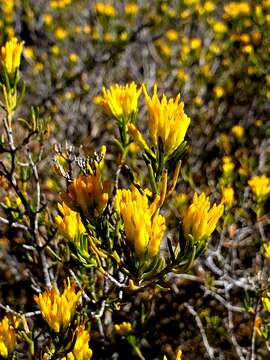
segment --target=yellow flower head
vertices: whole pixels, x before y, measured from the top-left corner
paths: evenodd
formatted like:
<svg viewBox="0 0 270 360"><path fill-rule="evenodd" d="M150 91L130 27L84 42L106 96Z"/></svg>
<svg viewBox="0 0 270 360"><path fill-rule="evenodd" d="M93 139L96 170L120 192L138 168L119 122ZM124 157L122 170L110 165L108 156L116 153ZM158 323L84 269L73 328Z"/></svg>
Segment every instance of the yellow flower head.
<svg viewBox="0 0 270 360"><path fill-rule="evenodd" d="M85 228L81 220L80 214L77 212L72 211L65 203L60 204L59 202L58 204L58 208L62 216L58 215L56 216L55 220L59 230L63 236L67 237L69 241L73 241L75 237L86 232Z"/></svg>
<svg viewBox="0 0 270 360"><path fill-rule="evenodd" d="M183 351L179 350L176 355L175 360L181 360L182 358L182 352ZM163 360L167 360L167 358L164 354Z"/></svg>
<svg viewBox="0 0 270 360"><path fill-rule="evenodd" d="M179 147L184 140L190 121L189 117L184 113L184 103L180 101L180 94L174 99L172 98L168 99L164 94L160 102L157 93L157 87L155 83L153 97L151 99L144 85L143 86L143 90L145 95L145 99L149 114L149 129L152 141L155 147L158 148L158 141L160 137L163 144L165 153L169 156Z"/></svg>
<svg viewBox="0 0 270 360"><path fill-rule="evenodd" d="M255 176L251 178L248 182L248 184L250 187L253 193L258 201L264 201L270 194L270 180L267 176L263 175L261 176Z"/></svg>
<svg viewBox="0 0 270 360"><path fill-rule="evenodd" d="M124 189L116 191L115 206L122 216L126 235L129 243L135 250L136 254L140 256L147 251L150 256L154 256L158 253L161 241L166 227L165 224L165 218L158 213L157 205L159 200L158 196L153 203L149 205L146 193L141 194L137 188L133 187L129 190Z"/></svg>
<svg viewBox="0 0 270 360"><path fill-rule="evenodd" d="M224 6L224 16L227 18L249 15L249 14L251 10L250 4L247 2L230 2L230 3Z"/></svg>
<svg viewBox="0 0 270 360"><path fill-rule="evenodd" d="M58 333L62 329L67 328L70 323L75 312L76 306L79 299L81 295L81 290L76 293L75 288L75 284L70 285L69 280L67 285L66 283L62 295L57 288L48 289L43 292L37 296L34 296L34 301L38 304L43 318L54 331Z"/></svg>
<svg viewBox="0 0 270 360"><path fill-rule="evenodd" d="M215 86L213 89L213 90L215 97L220 98L224 95L224 91L223 87L219 86Z"/></svg>
<svg viewBox="0 0 270 360"><path fill-rule="evenodd" d="M75 211L81 209L86 216L90 217L98 217L102 213L106 206L108 201L109 196L107 191L108 189L108 183L103 183L101 177L100 168L99 170L98 166L94 174L78 176L68 187L67 193L63 193L62 196L63 200L69 207Z"/></svg>
<svg viewBox="0 0 270 360"><path fill-rule="evenodd" d="M90 347L89 346L90 336L89 331L85 329L85 325L81 325L77 327L75 335L76 337L75 343L72 352L69 352L66 357L62 358L62 360L90 360L92 356L92 351Z"/></svg>
<svg viewBox="0 0 270 360"><path fill-rule="evenodd" d="M241 139L243 137L244 133L244 131L245 131L243 127L239 125L234 125L236 126L233 126L231 130L233 134L234 135L238 138Z"/></svg>
<svg viewBox="0 0 270 360"><path fill-rule="evenodd" d="M128 119L138 112L138 99L141 93L141 88L138 89L136 84L134 82L122 86L118 84L111 85L109 89L103 87L102 92L102 96L99 100L99 103L109 115L114 116L118 121L122 121L124 117L124 119Z"/></svg>
<svg viewBox="0 0 270 360"><path fill-rule="evenodd" d="M229 176L231 175L233 171L235 166L233 162L231 157L229 156L224 156L223 159L223 163L222 167L224 176Z"/></svg>
<svg viewBox="0 0 270 360"><path fill-rule="evenodd" d="M217 223L219 219L223 214L224 208L223 204L219 204L218 207L215 203L210 209L210 202L209 197L206 197L204 193L198 196L195 192L192 203L187 210L185 215L183 219L183 226L184 232L186 236L192 235L195 241L199 242L208 238L216 228Z"/></svg>
<svg viewBox="0 0 270 360"><path fill-rule="evenodd" d="M17 38L13 37L11 40L7 41L5 45L1 47L0 52L0 68L4 68L7 72L9 76L13 77L20 64L22 51L24 42L18 42Z"/></svg>
<svg viewBox="0 0 270 360"><path fill-rule="evenodd" d="M232 206L234 202L234 189L231 187L224 187L222 190L222 198L221 202L225 204L228 208L233 207Z"/></svg>
<svg viewBox="0 0 270 360"><path fill-rule="evenodd" d="M97 2L95 6L95 9L98 14L110 17L114 17L116 15L116 11L113 5L112 4L108 4L100 2Z"/></svg>
<svg viewBox="0 0 270 360"><path fill-rule="evenodd" d="M5 316L0 323L0 356L4 358L6 358L14 352L16 345L16 334L13 326L9 324L9 319Z"/></svg>
<svg viewBox="0 0 270 360"><path fill-rule="evenodd" d="M270 312L270 299L267 297L262 297L262 300L263 306L266 312L267 311L269 314Z"/></svg>
<svg viewBox="0 0 270 360"><path fill-rule="evenodd" d="M114 327L117 333L122 336L126 335L132 331L132 326L130 322L123 322L120 324L115 324Z"/></svg>
<svg viewBox="0 0 270 360"><path fill-rule="evenodd" d="M129 16L131 16L135 15L138 11L138 5L136 3L132 2L125 5L125 14Z"/></svg>
<svg viewBox="0 0 270 360"><path fill-rule="evenodd" d="M265 252L264 255L269 262L270 262L270 241L266 242L268 243L264 243L264 248Z"/></svg>

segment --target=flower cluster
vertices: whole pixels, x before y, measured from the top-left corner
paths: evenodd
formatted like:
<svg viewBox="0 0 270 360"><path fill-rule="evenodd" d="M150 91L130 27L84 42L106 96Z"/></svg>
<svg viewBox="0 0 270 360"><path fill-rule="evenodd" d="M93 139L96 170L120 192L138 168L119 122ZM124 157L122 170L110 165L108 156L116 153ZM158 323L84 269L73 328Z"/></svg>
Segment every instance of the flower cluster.
<svg viewBox="0 0 270 360"><path fill-rule="evenodd" d="M126 234L127 240L130 246L133 247L137 255L140 256L147 253L151 256L157 255L166 226L165 225L165 218L159 214L158 204L159 196L149 205L148 197L146 191L142 194L136 187L132 187L131 190L122 189L117 191L115 202L115 207L122 217Z"/></svg>
<svg viewBox="0 0 270 360"><path fill-rule="evenodd" d="M18 41L15 37L10 40L3 46L1 47L0 52L0 70L2 69L1 68L5 70L10 77L11 78L13 78L15 74L17 69L19 68L21 60L21 56L24 43L25 42L18 42Z"/></svg>
<svg viewBox="0 0 270 360"><path fill-rule="evenodd" d="M75 333L75 341L74 346L71 352L68 353L66 357L65 357L60 360L90 360L92 356L92 351L90 347L89 346L90 336L89 331L85 329L85 325L82 324L77 327Z"/></svg>
<svg viewBox="0 0 270 360"><path fill-rule="evenodd" d="M138 88L136 84L133 82L123 86L116 84L112 85L108 90L103 86L102 93L102 97L98 98L98 102L104 109L108 114L114 117L119 121L124 121L126 122L136 115L138 110L138 100L141 93L141 88Z"/></svg>
<svg viewBox="0 0 270 360"><path fill-rule="evenodd" d="M53 330L57 333L66 328L70 323L75 312L76 307L81 295L81 290L76 293L75 289L75 285L69 282L65 286L63 293L61 295L57 288L48 289L39 295L34 297L35 302L38 304L43 318Z"/></svg>
<svg viewBox="0 0 270 360"><path fill-rule="evenodd" d="M98 217L102 213L106 206L108 201L109 196L108 192L109 188L109 184L102 182L100 169L97 166L95 173L87 175L82 175L75 178L73 182L69 185L66 193L62 193L62 199L69 207L75 211L81 210L87 217L92 218Z"/></svg>
<svg viewBox="0 0 270 360"><path fill-rule="evenodd" d="M270 180L267 176L263 175L261 176L255 176L251 178L248 182L249 185L254 195L259 202L261 202L265 200L270 194Z"/></svg>
<svg viewBox="0 0 270 360"><path fill-rule="evenodd" d="M189 117L184 113L184 103L180 101L180 94L175 99L171 98L169 99L163 94L161 101L158 97L157 92L157 87L155 84L152 99L148 94L144 85L143 87L145 99L149 114L149 131L154 146L158 149L159 143L159 139L161 139L166 155L169 156L181 145L184 140L190 121Z"/></svg>
<svg viewBox="0 0 270 360"><path fill-rule="evenodd" d="M58 206L59 212L60 210L61 215L56 216L55 221L57 225L59 230L68 240L73 241L75 237L86 232L85 228L81 220L80 214L77 212L73 211L64 203L60 204L59 202Z"/></svg>
<svg viewBox="0 0 270 360"><path fill-rule="evenodd" d="M0 356L6 359L10 357L13 353L15 349L17 341L16 339L16 335L14 327L10 324L8 319L6 316L1 320L0 325Z"/></svg>
<svg viewBox="0 0 270 360"><path fill-rule="evenodd" d="M201 242L208 238L212 233L215 229L218 221L222 215L224 208L223 204L216 205L215 203L211 208L209 197L206 197L204 193L199 195L195 192L192 203L187 210L183 218L183 227L185 235L187 236L191 235L195 242Z"/></svg>

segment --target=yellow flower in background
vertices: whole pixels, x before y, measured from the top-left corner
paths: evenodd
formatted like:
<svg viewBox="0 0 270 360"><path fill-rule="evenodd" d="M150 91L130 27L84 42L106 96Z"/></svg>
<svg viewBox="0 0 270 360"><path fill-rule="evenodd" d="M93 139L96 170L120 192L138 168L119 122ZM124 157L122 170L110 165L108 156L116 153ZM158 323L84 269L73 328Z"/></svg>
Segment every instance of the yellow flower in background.
<svg viewBox="0 0 270 360"><path fill-rule="evenodd" d="M249 15L251 10L250 4L246 2L230 2L230 3L224 6L224 15L229 18L232 17L236 17L240 16Z"/></svg>
<svg viewBox="0 0 270 360"><path fill-rule="evenodd" d="M229 176L231 175L233 171L235 166L233 162L231 157L229 156L224 156L223 159L223 166L222 164L223 174L225 176Z"/></svg>
<svg viewBox="0 0 270 360"><path fill-rule="evenodd" d="M67 328L70 323L75 312L76 306L81 295L81 290L76 293L75 288L75 284L70 285L69 280L67 285L66 283L62 295L57 288L48 289L43 292L37 296L34 296L34 301L38 304L43 318L53 330L57 333L62 329Z"/></svg>
<svg viewBox="0 0 270 360"><path fill-rule="evenodd" d="M214 2L212 1L206 1L203 6L203 10L206 12L210 12L214 11L216 7Z"/></svg>
<svg viewBox="0 0 270 360"><path fill-rule="evenodd" d="M269 314L270 312L270 299L267 297L262 297L262 300L263 306L266 312L267 311Z"/></svg>
<svg viewBox="0 0 270 360"><path fill-rule="evenodd" d="M123 322L120 324L115 324L114 327L115 331L120 335L122 336L126 335L132 331L132 326L130 322Z"/></svg>
<svg viewBox="0 0 270 360"><path fill-rule="evenodd" d="M29 59L32 60L34 59L34 52L32 47L25 47L24 50L24 56Z"/></svg>
<svg viewBox="0 0 270 360"><path fill-rule="evenodd" d="M99 99L99 103L104 109L108 114L114 117L121 122L124 119L130 119L133 115L137 113L138 109L138 100L141 93L141 88L138 88L136 84L133 82L123 86L116 84L112 85L108 90L104 86L102 90L102 95Z"/></svg>
<svg viewBox="0 0 270 360"><path fill-rule="evenodd" d="M264 201L270 194L270 180L267 176L263 175L261 176L254 176L248 181L248 185L249 185L253 193L258 201Z"/></svg>
<svg viewBox="0 0 270 360"><path fill-rule="evenodd" d="M72 211L65 203L60 204L59 202L58 204L58 208L61 214L56 216L55 219L58 228L62 235L68 238L68 240L73 241L75 237L86 232L85 228L81 220L80 214L77 212Z"/></svg>
<svg viewBox="0 0 270 360"><path fill-rule="evenodd" d="M183 351L179 350L176 355L175 360L181 360L182 358L182 352ZM167 358L164 354L163 360L167 360Z"/></svg>
<svg viewBox="0 0 270 360"><path fill-rule="evenodd" d="M62 360L90 360L92 356L92 351L90 347L89 348L90 335L89 331L85 329L85 325L82 325L78 326L75 332L76 340L72 351L68 353L66 357L62 358Z"/></svg>
<svg viewBox="0 0 270 360"><path fill-rule="evenodd" d="M17 38L13 37L11 40L7 41L5 45L1 47L0 52L0 68L4 68L7 72L9 76L14 76L15 72L19 68L21 60L21 56L23 48L24 42L18 42Z"/></svg>
<svg viewBox="0 0 270 360"><path fill-rule="evenodd" d="M9 319L5 316L0 323L0 356L4 358L7 358L12 355L15 349L16 345L16 335L15 330L13 326L9 324Z"/></svg>
<svg viewBox="0 0 270 360"><path fill-rule="evenodd" d="M100 15L104 15L110 17L114 17L116 15L116 11L113 5L109 4L101 3L102 2L97 2L95 6L95 8L96 12Z"/></svg>
<svg viewBox="0 0 270 360"><path fill-rule="evenodd" d="M192 50L196 50L200 48L202 44L202 42L200 38L192 38L190 41L190 47Z"/></svg>
<svg viewBox="0 0 270 360"><path fill-rule="evenodd" d="M135 15L138 11L138 5L135 3L129 3L125 5L125 14L129 16Z"/></svg>
<svg viewBox="0 0 270 360"><path fill-rule="evenodd" d="M133 186L130 190L123 189L117 191L115 199L115 207L121 215L123 219L126 236L129 243L134 248L137 255L143 255L146 251L151 256L157 255L166 226L165 225L165 219L162 215L158 214L158 206L159 196L157 196L153 203L149 205L146 191L142 195L137 188Z"/></svg>
<svg viewBox="0 0 270 360"><path fill-rule="evenodd" d="M269 262L270 262L270 241L269 241L265 243L264 244L264 251L265 251L264 255Z"/></svg>
<svg viewBox="0 0 270 360"><path fill-rule="evenodd" d="M164 94L160 102L157 93L157 87L155 83L153 97L150 98L144 85L143 86L143 90L145 95L145 99L149 114L149 130L152 141L155 147L158 148L158 140L161 139L164 147L164 151L168 157L181 145L184 140L190 121L189 117L184 113L184 103L180 101L180 94L174 99L172 98L168 99Z"/></svg>
<svg viewBox="0 0 270 360"><path fill-rule="evenodd" d="M77 54L72 52L72 53L69 54L69 60L72 62L77 62L79 58Z"/></svg>
<svg viewBox="0 0 270 360"><path fill-rule="evenodd" d="M225 33L227 31L227 27L225 23L220 21L218 21L213 24L213 29L215 33Z"/></svg>
<svg viewBox="0 0 270 360"><path fill-rule="evenodd" d="M219 86L215 86L213 89L213 90L215 97L220 98L224 95L224 91L223 87Z"/></svg>
<svg viewBox="0 0 270 360"><path fill-rule="evenodd" d="M209 197L206 197L204 193L198 196L197 192L194 195L192 204L190 205L185 214L183 220L183 226L184 232L186 236L191 235L197 243L208 238L216 228L217 223L219 219L222 215L224 210L224 207L222 203L217 206L215 203L211 208L210 203Z"/></svg>
<svg viewBox="0 0 270 360"><path fill-rule="evenodd" d="M50 3L50 5L51 9L55 10L58 9L62 9L71 4L71 0L51 0Z"/></svg>
<svg viewBox="0 0 270 360"><path fill-rule="evenodd" d="M176 31L177 30L171 29L167 31L165 35L168 40L171 41L176 41L178 38L178 32Z"/></svg>
<svg viewBox="0 0 270 360"><path fill-rule="evenodd" d="M63 28L61 27L57 27L55 30L55 37L59 40L63 40L65 39L67 35L67 31Z"/></svg>
<svg viewBox="0 0 270 360"><path fill-rule="evenodd" d="M51 14L44 14L42 18L44 22L45 25L50 26L52 24L53 20L53 18Z"/></svg>
<svg viewBox="0 0 270 360"><path fill-rule="evenodd" d="M67 193L62 193L61 195L63 200L72 210L77 211L81 209L86 216L91 217L98 217L102 213L106 206L108 201L109 196L108 192L109 188L108 183L104 183L102 182L100 169L97 167L96 172L90 175L85 175L79 176L68 186Z"/></svg>
<svg viewBox="0 0 270 360"><path fill-rule="evenodd" d="M244 133L244 131L245 131L243 127L239 125L234 125L236 126L233 126L231 130L232 134L233 134L239 139L243 137Z"/></svg>
<svg viewBox="0 0 270 360"><path fill-rule="evenodd" d="M221 202L225 204L229 208L233 206L234 200L234 189L231 187L224 187L222 190L222 198Z"/></svg>

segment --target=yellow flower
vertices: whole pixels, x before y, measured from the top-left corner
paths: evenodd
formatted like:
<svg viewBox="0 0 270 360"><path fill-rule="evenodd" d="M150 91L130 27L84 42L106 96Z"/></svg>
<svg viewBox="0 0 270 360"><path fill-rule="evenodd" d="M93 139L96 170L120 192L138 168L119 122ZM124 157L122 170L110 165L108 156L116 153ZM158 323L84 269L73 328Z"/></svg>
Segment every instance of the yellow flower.
<svg viewBox="0 0 270 360"><path fill-rule="evenodd" d="M225 33L227 31L227 27L225 23L220 21L218 21L214 23L213 28L214 32L219 33Z"/></svg>
<svg viewBox="0 0 270 360"><path fill-rule="evenodd" d="M45 24L46 25L48 26L52 24L53 18L51 14L44 14L43 16L43 20Z"/></svg>
<svg viewBox="0 0 270 360"><path fill-rule="evenodd" d="M250 4L246 2L230 2L230 3L224 6L224 9L225 17L235 17L247 15L250 13L251 9Z"/></svg>
<svg viewBox="0 0 270 360"><path fill-rule="evenodd" d="M171 29L167 31L165 35L168 40L171 41L176 41L178 38L178 32L173 29Z"/></svg>
<svg viewBox="0 0 270 360"><path fill-rule="evenodd" d="M114 327L117 333L122 336L126 335L132 331L132 326L130 322L123 322L120 324L115 324Z"/></svg>
<svg viewBox="0 0 270 360"><path fill-rule="evenodd" d="M138 11L138 5L135 3L129 3L125 5L125 14L129 16L135 15Z"/></svg>
<svg viewBox="0 0 270 360"><path fill-rule="evenodd" d="M66 6L71 4L71 0L51 0L50 4L51 8L55 10L56 9L62 9L66 7Z"/></svg>
<svg viewBox="0 0 270 360"><path fill-rule="evenodd" d="M216 7L213 1L206 1L204 4L203 8L205 12L213 12L211 11L215 10Z"/></svg>
<svg viewBox="0 0 270 360"><path fill-rule="evenodd" d="M215 86L213 89L214 94L217 98L221 98L224 94L224 89L220 86Z"/></svg>
<svg viewBox="0 0 270 360"><path fill-rule="evenodd" d="M13 326L9 324L9 319L5 316L0 323L0 356L4 358L8 358L14 351L16 346L16 334Z"/></svg>
<svg viewBox="0 0 270 360"><path fill-rule="evenodd" d="M115 207L122 216L127 240L132 247L134 247L136 254L140 256L146 252L151 256L157 255L165 229L165 219L162 215L158 214L158 210L157 205L159 200L159 196L157 196L154 202L149 205L146 193L145 191L142 195L136 187L132 187L131 190L121 189L123 190L118 190L115 199Z"/></svg>
<svg viewBox="0 0 270 360"><path fill-rule="evenodd" d="M61 195L63 200L72 210L77 211L81 209L86 216L90 217L98 217L102 213L106 206L108 201L109 196L107 191L108 189L108 183L103 183L101 177L100 169L97 167L96 172L90 175L85 175L79 176L68 186L67 193L62 193Z"/></svg>
<svg viewBox="0 0 270 360"><path fill-rule="evenodd" d="M95 6L95 9L98 14L103 15L110 17L114 17L116 15L116 11L113 5L109 4L101 3L102 2L97 2Z"/></svg>
<svg viewBox="0 0 270 360"><path fill-rule="evenodd" d="M1 47L0 52L0 68L4 68L7 72L9 76L13 77L20 64L22 51L24 43L25 42L18 42L17 38L13 37L11 40L7 41L5 45Z"/></svg>
<svg viewBox="0 0 270 360"><path fill-rule="evenodd" d="M55 35L58 40L63 40L65 39L67 35L67 31L63 28L61 27L57 27L55 31Z"/></svg>
<svg viewBox="0 0 270 360"><path fill-rule="evenodd" d="M24 56L27 58L32 60L34 57L34 52L32 47L25 47L24 50Z"/></svg>
<svg viewBox="0 0 270 360"><path fill-rule="evenodd" d="M263 306L266 312L267 311L269 314L270 312L270 299L267 297L262 297L262 300Z"/></svg>
<svg viewBox="0 0 270 360"><path fill-rule="evenodd" d="M34 301L38 304L43 318L54 331L58 333L62 329L67 328L70 323L75 312L76 306L79 299L81 295L81 291L76 293L75 288L75 284L70 285L69 280L67 285L66 283L62 295L57 288L48 289L38 296L34 296Z"/></svg>
<svg viewBox="0 0 270 360"><path fill-rule="evenodd" d="M189 117L184 113L184 103L180 101L180 93L174 100L173 98L167 99L164 94L160 102L157 93L157 87L155 83L152 99L150 98L144 85L143 86L143 90L145 95L145 99L149 114L149 129L152 141L155 147L158 148L159 137L163 144L166 155L169 156L181 145L184 140L190 121Z"/></svg>
<svg viewBox="0 0 270 360"><path fill-rule="evenodd" d="M85 329L85 325L81 325L77 327L75 334L76 338L73 350L71 350L73 351L68 353L66 357L62 358L62 360L90 360L92 356L92 351L90 347L89 346L90 336L89 331Z"/></svg>
<svg viewBox="0 0 270 360"><path fill-rule="evenodd" d="M136 84L133 82L123 86L116 84L112 85L108 90L103 86L102 92L102 96L99 100L99 103L109 115L113 116L120 121L124 118L125 120L130 119L133 115L137 113L138 109L138 99L141 93L141 88L138 89Z"/></svg>
<svg viewBox="0 0 270 360"><path fill-rule="evenodd" d="M179 350L176 355L175 360L181 360L182 358L182 352L183 351ZM163 360L167 360L167 358L164 354Z"/></svg>
<svg viewBox="0 0 270 360"><path fill-rule="evenodd" d="M77 54L72 52L72 53L69 54L69 60L72 62L77 62L79 57L78 56Z"/></svg>
<svg viewBox="0 0 270 360"><path fill-rule="evenodd" d="M194 195L192 204L190 205L185 214L183 220L183 226L184 232L186 236L191 235L197 243L198 242L205 240L210 236L215 229L219 218L223 215L224 207L222 203L218 205L214 204L210 209L210 201L208 196L207 198L203 192L199 197L196 192Z"/></svg>
<svg viewBox="0 0 270 360"><path fill-rule="evenodd" d="M77 212L72 211L65 203L60 204L59 202L58 204L58 208L62 216L58 215L55 219L57 225L60 232L71 241L73 241L75 237L86 232L85 228L81 220L80 214Z"/></svg>
<svg viewBox="0 0 270 360"><path fill-rule="evenodd" d="M239 139L243 137L244 133L244 129L243 127L239 125L234 125L236 126L233 126L231 130L234 135L238 138L239 138Z"/></svg>
<svg viewBox="0 0 270 360"><path fill-rule="evenodd" d="M243 52L249 54L253 51L253 46L251 45L245 45L247 46L243 46L242 49Z"/></svg>
<svg viewBox="0 0 270 360"><path fill-rule="evenodd" d="M232 163L232 158L228 156L224 156L223 159L223 166L222 164L223 171L223 175L225 176L229 176L231 175L233 171L235 166L233 162Z"/></svg>
<svg viewBox="0 0 270 360"><path fill-rule="evenodd" d="M265 252L264 254L267 260L270 262L270 241L268 241L268 242L264 244L264 248Z"/></svg>
<svg viewBox="0 0 270 360"><path fill-rule="evenodd" d="M202 42L201 39L197 38L192 38L190 42L190 48L193 50L195 50L201 47Z"/></svg>
<svg viewBox="0 0 270 360"><path fill-rule="evenodd" d="M270 180L267 176L263 175L261 176L254 176L248 181L248 185L249 185L253 193L259 202L260 201L264 201L270 194Z"/></svg>
<svg viewBox="0 0 270 360"><path fill-rule="evenodd" d="M234 202L234 189L231 187L224 187L222 190L222 198L221 202L228 206L229 208L232 207L232 206Z"/></svg>

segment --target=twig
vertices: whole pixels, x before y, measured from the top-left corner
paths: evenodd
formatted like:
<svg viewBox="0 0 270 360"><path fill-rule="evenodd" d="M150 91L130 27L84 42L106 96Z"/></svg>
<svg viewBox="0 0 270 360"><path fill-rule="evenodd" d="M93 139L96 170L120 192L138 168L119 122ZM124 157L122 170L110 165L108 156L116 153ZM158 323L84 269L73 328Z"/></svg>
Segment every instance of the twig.
<svg viewBox="0 0 270 360"><path fill-rule="evenodd" d="M196 322L198 327L199 327L203 341L205 347L207 352L210 359L213 360L215 359L214 352L214 350L210 345L207 338L206 333L204 329L203 325L199 316L192 306L187 303L182 304L185 306L190 313L190 314L194 316Z"/></svg>

